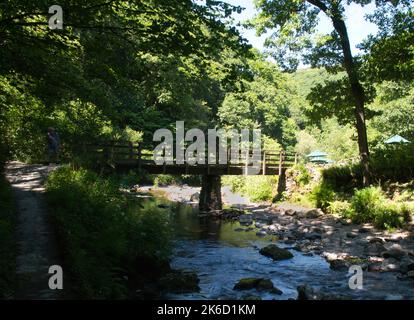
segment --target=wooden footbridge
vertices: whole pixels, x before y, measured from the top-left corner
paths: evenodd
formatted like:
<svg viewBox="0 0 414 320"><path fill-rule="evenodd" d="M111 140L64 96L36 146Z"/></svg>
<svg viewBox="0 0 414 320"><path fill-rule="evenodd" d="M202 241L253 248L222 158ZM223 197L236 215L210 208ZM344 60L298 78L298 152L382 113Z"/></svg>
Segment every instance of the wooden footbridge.
<svg viewBox="0 0 414 320"><path fill-rule="evenodd" d="M230 148L227 152L227 159L226 164L221 164L217 163L213 164L198 164L191 165L186 161L182 164L177 164L174 157L173 164L167 164L159 165L155 163L153 151L145 147L141 144L124 141L109 141L90 145L85 150L98 161L98 165L103 166L109 166L117 172L127 172L131 170L145 171L151 174L174 174L178 175L185 174L222 176L220 175L245 175L252 166L252 150L244 153L239 152L239 159L238 163L232 163L230 157ZM261 167L255 173L261 175L280 175L283 171L297 163L297 155L288 153L283 150L262 150L260 160L256 165Z"/></svg>

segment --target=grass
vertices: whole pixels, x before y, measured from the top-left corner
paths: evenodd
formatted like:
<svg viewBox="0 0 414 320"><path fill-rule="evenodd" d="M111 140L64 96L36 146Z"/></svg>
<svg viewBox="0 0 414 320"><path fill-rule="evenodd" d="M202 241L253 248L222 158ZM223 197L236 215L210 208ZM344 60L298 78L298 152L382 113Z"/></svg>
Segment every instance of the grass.
<svg viewBox="0 0 414 320"><path fill-rule="evenodd" d="M92 299L110 299L127 298L130 294L130 290L136 290L151 275L162 272L162 268L166 265L170 252L170 230L166 216L158 211L147 211L139 210L139 206L134 201L121 193L118 188L118 182L109 178L103 178L85 169L73 170L67 167L63 167L51 173L46 184L47 197L53 213L52 218L56 226L60 243L64 253L65 265L69 266L72 285L74 293L77 297Z"/></svg>
<svg viewBox="0 0 414 320"><path fill-rule="evenodd" d="M15 270L16 266L15 261L16 248L15 247L14 231L15 219L12 193L11 188L5 178L0 176L0 299L4 299L11 298L14 294L16 283L16 275Z"/></svg>

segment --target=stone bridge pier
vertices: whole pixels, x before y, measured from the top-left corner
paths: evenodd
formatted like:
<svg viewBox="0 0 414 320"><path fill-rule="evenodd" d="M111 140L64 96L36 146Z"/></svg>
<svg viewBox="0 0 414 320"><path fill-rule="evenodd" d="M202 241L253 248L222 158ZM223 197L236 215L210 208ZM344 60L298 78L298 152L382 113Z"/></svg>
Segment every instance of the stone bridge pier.
<svg viewBox="0 0 414 320"><path fill-rule="evenodd" d="M202 185L200 194L199 207L200 212L203 211L220 210L222 209L221 186L221 175L202 175Z"/></svg>

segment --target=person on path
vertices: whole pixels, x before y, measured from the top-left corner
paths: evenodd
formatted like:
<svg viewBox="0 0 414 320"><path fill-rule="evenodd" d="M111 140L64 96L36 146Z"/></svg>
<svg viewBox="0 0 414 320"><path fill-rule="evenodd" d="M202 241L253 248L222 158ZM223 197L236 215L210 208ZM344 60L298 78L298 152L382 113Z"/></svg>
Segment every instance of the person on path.
<svg viewBox="0 0 414 320"><path fill-rule="evenodd" d="M54 128L50 127L47 130L47 137L48 157L48 162L50 163L52 162L57 163L58 161L60 142L60 139L58 134Z"/></svg>

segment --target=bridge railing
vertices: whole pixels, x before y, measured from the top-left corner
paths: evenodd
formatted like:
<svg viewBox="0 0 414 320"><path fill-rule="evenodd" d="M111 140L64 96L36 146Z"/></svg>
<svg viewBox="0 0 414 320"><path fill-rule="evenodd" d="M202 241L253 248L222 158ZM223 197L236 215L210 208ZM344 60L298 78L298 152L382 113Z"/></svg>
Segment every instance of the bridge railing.
<svg viewBox="0 0 414 320"><path fill-rule="evenodd" d="M86 149L94 154L96 158L108 164L116 165L121 162L135 162L140 170L142 165L155 164L153 151L148 149L142 144L125 141L117 141L116 140L93 144L89 144ZM265 150L261 150L261 155L259 163L261 167L262 174L265 175L267 169L278 169L280 173L282 169L286 169L295 165L298 161L298 155L293 153L287 153L283 150ZM239 167L247 167L252 164L253 155L253 151L249 149L248 152L239 151L239 160L236 164L231 161L231 150L229 147L227 154L226 164L206 164L207 168L216 166ZM201 164L189 164L185 159L183 166L198 166ZM181 149L185 152L185 146ZM219 160L218 154L215 160ZM204 154L208 155L207 149ZM173 157L174 164L176 159Z"/></svg>

